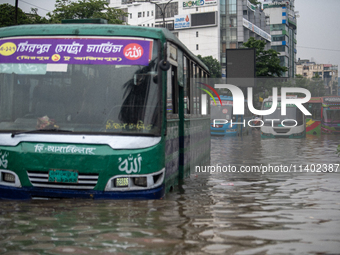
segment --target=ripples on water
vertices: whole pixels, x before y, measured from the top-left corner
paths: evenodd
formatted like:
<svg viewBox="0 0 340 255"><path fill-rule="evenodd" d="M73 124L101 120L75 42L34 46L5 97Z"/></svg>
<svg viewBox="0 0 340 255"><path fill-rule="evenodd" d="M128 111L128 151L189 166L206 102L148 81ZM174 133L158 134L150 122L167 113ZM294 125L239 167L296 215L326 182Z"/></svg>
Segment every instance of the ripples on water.
<svg viewBox="0 0 340 255"><path fill-rule="evenodd" d="M141 201L41 200L22 202L0 201L0 254L63 254L340 254L340 248L340 176L340 168L337 173L193 173L176 192L168 195L163 200ZM340 163L340 158L335 154L340 138L333 136L309 137L295 140L277 139L261 140L257 132L250 136L242 138L212 138L211 165L252 165L281 164Z"/></svg>

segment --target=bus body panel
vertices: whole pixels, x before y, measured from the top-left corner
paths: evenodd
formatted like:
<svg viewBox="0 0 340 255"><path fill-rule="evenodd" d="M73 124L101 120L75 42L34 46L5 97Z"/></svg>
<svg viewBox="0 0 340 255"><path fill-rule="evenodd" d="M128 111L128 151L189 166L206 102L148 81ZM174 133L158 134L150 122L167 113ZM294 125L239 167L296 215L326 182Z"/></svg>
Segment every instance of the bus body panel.
<svg viewBox="0 0 340 255"><path fill-rule="evenodd" d="M324 134L340 134L340 96L324 96L322 97L313 97L305 104L308 109L312 114L312 116L307 116L306 126L307 134L317 135Z"/></svg>

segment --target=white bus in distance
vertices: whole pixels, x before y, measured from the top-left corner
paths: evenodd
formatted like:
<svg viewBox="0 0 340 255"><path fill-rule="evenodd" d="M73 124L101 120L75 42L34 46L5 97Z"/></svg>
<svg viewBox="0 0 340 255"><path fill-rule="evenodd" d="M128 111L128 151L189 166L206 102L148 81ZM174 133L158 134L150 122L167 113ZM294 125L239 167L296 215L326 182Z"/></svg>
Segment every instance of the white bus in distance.
<svg viewBox="0 0 340 255"><path fill-rule="evenodd" d="M301 110L294 104L287 104L286 115L282 115L281 110L281 96L278 96L278 104L276 109L272 114L262 116L262 124L260 129L262 138L304 138L306 135L306 128L305 117ZM263 100L262 110L267 110L271 108L273 101L271 96ZM297 98L297 96L286 96L287 99L292 99Z"/></svg>

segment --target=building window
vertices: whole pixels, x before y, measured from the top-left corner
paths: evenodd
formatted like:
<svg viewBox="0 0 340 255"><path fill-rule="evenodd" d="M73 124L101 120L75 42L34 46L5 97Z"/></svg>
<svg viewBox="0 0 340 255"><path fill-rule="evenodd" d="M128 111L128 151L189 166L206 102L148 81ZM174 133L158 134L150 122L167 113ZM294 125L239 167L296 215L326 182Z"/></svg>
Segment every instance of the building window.
<svg viewBox="0 0 340 255"><path fill-rule="evenodd" d="M199 46L200 45L196 44L196 50L199 50Z"/></svg>
<svg viewBox="0 0 340 255"><path fill-rule="evenodd" d="M140 12L138 12L138 18L142 17L142 13Z"/></svg>
<svg viewBox="0 0 340 255"><path fill-rule="evenodd" d="M149 17L149 11L147 11L147 17Z"/></svg>
<svg viewBox="0 0 340 255"><path fill-rule="evenodd" d="M130 19L132 19L132 13L130 13Z"/></svg>
<svg viewBox="0 0 340 255"><path fill-rule="evenodd" d="M153 9L151 12L151 16L155 15L153 13Z"/></svg>
<svg viewBox="0 0 340 255"><path fill-rule="evenodd" d="M199 33L200 32L196 31L196 37L199 37Z"/></svg>
<svg viewBox="0 0 340 255"><path fill-rule="evenodd" d="M145 12L143 12L143 17L145 17Z"/></svg>
<svg viewBox="0 0 340 255"><path fill-rule="evenodd" d="M163 18L168 18L173 17L176 15L178 15L178 2L174 2L176 3L172 3L168 4L164 14L165 17ZM156 19L162 19L163 17L163 14L161 10L162 8L162 11L166 4L160 4L158 8L156 8L156 14L155 12Z"/></svg>

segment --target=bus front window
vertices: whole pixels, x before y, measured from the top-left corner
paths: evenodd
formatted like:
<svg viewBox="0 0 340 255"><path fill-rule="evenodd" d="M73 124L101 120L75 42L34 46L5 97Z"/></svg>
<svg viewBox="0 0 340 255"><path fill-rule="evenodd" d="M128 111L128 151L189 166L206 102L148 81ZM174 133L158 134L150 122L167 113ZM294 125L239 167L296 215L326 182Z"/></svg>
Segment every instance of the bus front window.
<svg viewBox="0 0 340 255"><path fill-rule="evenodd" d="M286 115L281 115L281 108L277 108L272 114L263 116L264 125L267 126L277 126L281 125L281 122L284 121L284 124L288 126L292 126L296 124L297 121L297 125L302 125L303 123L303 113L296 107L287 107L286 110ZM264 107L264 110L270 109L272 107ZM274 122L272 121L275 120Z"/></svg>
<svg viewBox="0 0 340 255"><path fill-rule="evenodd" d="M231 105L227 105L219 106L221 105L216 106L212 105L211 108L211 118L212 120L217 119L221 119L230 120L232 117L232 107Z"/></svg>
<svg viewBox="0 0 340 255"><path fill-rule="evenodd" d="M160 95L160 88L155 82L157 55L157 44L154 42L150 61L148 65L88 64L32 64L4 63L0 64L0 132L4 132L40 130L65 130L76 133L113 134L130 133L160 135L161 112Z"/></svg>
<svg viewBox="0 0 340 255"><path fill-rule="evenodd" d="M340 109L325 108L323 112L323 121L326 123L340 123Z"/></svg>

